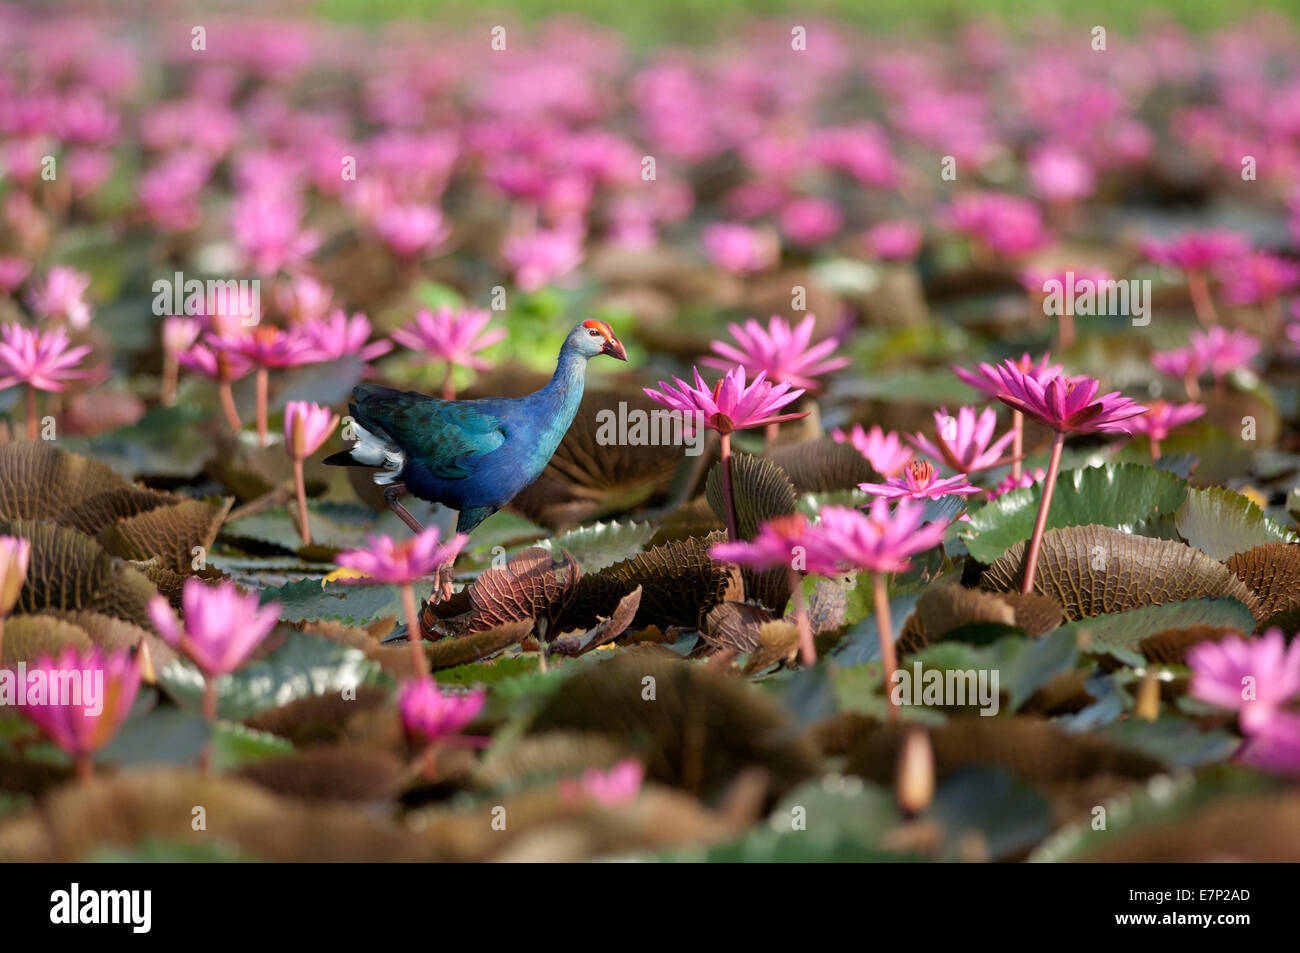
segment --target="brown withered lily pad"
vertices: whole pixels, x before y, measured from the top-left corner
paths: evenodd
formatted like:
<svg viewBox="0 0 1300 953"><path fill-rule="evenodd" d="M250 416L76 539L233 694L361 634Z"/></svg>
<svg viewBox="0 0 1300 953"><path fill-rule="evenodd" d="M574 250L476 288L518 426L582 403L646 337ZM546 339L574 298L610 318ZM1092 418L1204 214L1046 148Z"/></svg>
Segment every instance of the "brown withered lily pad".
<svg viewBox="0 0 1300 953"><path fill-rule="evenodd" d="M957 585L937 585L929 588L917 601L915 611L929 641L940 639L949 632L962 626L978 622L992 622L1010 626L1015 624L1015 613L1013 608L993 594Z"/></svg>
<svg viewBox="0 0 1300 953"><path fill-rule="evenodd" d="M143 573L155 586L160 594L166 598L173 608L181 608L184 585L192 575L210 582L219 582L225 578L224 574L211 565L189 573L179 572L161 564L157 556L146 561L127 561L131 567Z"/></svg>
<svg viewBox="0 0 1300 953"><path fill-rule="evenodd" d="M1092 862L1174 863L1300 862L1300 798L1293 791L1240 797L1208 804L1191 814L1145 828L1126 830L1123 837L1112 837L1099 842L1096 850L1085 850L1070 859Z"/></svg>
<svg viewBox="0 0 1300 953"><path fill-rule="evenodd" d="M27 538L31 544L29 568L15 611L30 614L59 610L66 611L89 610L125 620L152 631L146 604L158 592L146 577L103 549L93 540L78 531L51 523L14 521L0 526L0 532Z"/></svg>
<svg viewBox="0 0 1300 953"><path fill-rule="evenodd" d="M548 549L533 546L516 555L503 567L491 567L452 598L440 603L427 602L421 612L421 627L435 640L445 635L461 636L524 620L540 621L549 632L575 598L581 576L579 566L567 553L554 554Z"/></svg>
<svg viewBox="0 0 1300 953"><path fill-rule="evenodd" d="M494 746L475 770L472 782L478 788L496 788L519 785L530 780L580 775L589 768L607 769L634 754L625 739L614 739L602 733L577 731L570 733L556 731L520 738L512 744Z"/></svg>
<svg viewBox="0 0 1300 953"><path fill-rule="evenodd" d="M829 436L776 447L766 456L785 473L798 493L820 493L857 488L858 484L876 479L877 475L861 453L850 444L837 442Z"/></svg>
<svg viewBox="0 0 1300 953"><path fill-rule="evenodd" d="M1187 627L1164 630L1145 637L1139 644L1139 650L1150 661L1165 664L1178 665L1185 664L1187 652L1196 645L1206 641L1216 641L1230 635L1236 635L1236 630L1226 627L1206 625L1197 625Z"/></svg>
<svg viewBox="0 0 1300 953"><path fill-rule="evenodd" d="M1225 565L1253 592L1259 602L1258 618L1262 619L1261 627L1278 625L1288 634L1294 634L1300 627L1300 544L1275 542L1255 547L1244 552L1235 554L1225 561Z"/></svg>
<svg viewBox="0 0 1300 953"><path fill-rule="evenodd" d="M1068 621L1201 597L1229 596L1245 604L1254 613L1258 613L1258 601L1245 584L1221 563L1183 543L1134 535L1103 526L1091 525L1049 530L1044 536L1033 590L1058 600ZM1023 578L1026 543L1021 541L993 563L983 575L980 588L996 592L1019 592Z"/></svg>
<svg viewBox="0 0 1300 953"><path fill-rule="evenodd" d="M392 799L401 789L405 773L403 763L391 753L369 747L343 745L318 747L259 760L238 770L235 775L279 795L311 801L371 802Z"/></svg>
<svg viewBox="0 0 1300 953"><path fill-rule="evenodd" d="M390 690L379 686L363 685L357 688L354 698L346 698L340 692L306 696L280 706L260 712L244 721L249 727L284 737L298 746L333 743L354 740L366 733L355 723L376 714L395 726L398 718L396 710L389 710Z"/></svg>
<svg viewBox="0 0 1300 953"><path fill-rule="evenodd" d="M549 647L549 652L554 655L574 657L612 642L629 627L639 608L643 589L639 586L620 601L613 614L607 619L600 621L592 629L585 631L581 630L562 634L553 640Z"/></svg>
<svg viewBox="0 0 1300 953"><path fill-rule="evenodd" d="M436 671L470 663L491 657L520 642L530 634L534 626L533 618L527 618L463 636L444 638L435 642L425 642L423 646L431 669Z"/></svg>
<svg viewBox="0 0 1300 953"><path fill-rule="evenodd" d="M638 586L642 588L641 600L632 625L638 629L653 625L665 630L671 627L699 628L712 607L740 594L740 579L734 568L714 562L708 554L710 546L726 537L724 533L693 537L653 547L640 554L582 578L575 597L559 623L559 631L591 627L614 613L620 601Z"/></svg>
<svg viewBox="0 0 1300 953"><path fill-rule="evenodd" d="M777 703L743 681L692 663L629 652L603 663L584 667L569 678L540 709L532 725L533 733L584 731L594 730L640 745L649 777L706 798L718 794L746 767L766 770L777 797L816 770L813 751L791 733L787 715Z"/></svg>
<svg viewBox="0 0 1300 953"><path fill-rule="evenodd" d="M65 649L88 650L92 644L88 633L78 625L44 614L14 616L6 621L3 645L3 655L0 659L0 664L14 665L22 661L32 662L41 655L56 655Z"/></svg>
<svg viewBox="0 0 1300 953"><path fill-rule="evenodd" d="M730 649L740 653L752 652L759 644L759 632L763 625L774 620L775 614L765 606L751 602L723 602L709 611L701 636L716 650Z"/></svg>
<svg viewBox="0 0 1300 953"><path fill-rule="evenodd" d="M228 777L201 778L191 772L172 769L135 770L58 789L44 799L39 807L0 820L0 861L82 861L98 848L128 847L152 840L170 841L191 838L194 805L205 807L205 840L222 842L241 856L253 860L343 861L347 860L394 861L436 860L444 856L433 843L391 820L338 806L318 805L279 797L251 782Z"/></svg>
<svg viewBox="0 0 1300 953"><path fill-rule="evenodd" d="M53 520L70 507L77 506L102 493L129 488L129 484L105 464L60 450L46 442L23 442L0 445L0 520Z"/></svg>
<svg viewBox="0 0 1300 953"><path fill-rule="evenodd" d="M797 497L789 478L781 469L766 458L737 453L732 459L732 479L738 533L742 539L753 539L761 523L773 518L792 514L796 511ZM790 596L787 574L784 569L755 570L744 566L741 571L747 596L782 613ZM709 504L719 519L726 519L720 464L710 470L706 485L706 494Z"/></svg>
<svg viewBox="0 0 1300 953"><path fill-rule="evenodd" d="M101 531L117 522L178 501L175 497L145 488L133 486L123 486L95 494L64 509L55 516L56 522L76 529L91 536L98 536Z"/></svg>
<svg viewBox="0 0 1300 953"><path fill-rule="evenodd" d="M206 557L234 501L228 497L218 502L187 500L149 510L116 522L99 532L99 540L106 550L127 559L137 561L159 560L158 564L175 572L184 573L191 570L197 557Z"/></svg>
<svg viewBox="0 0 1300 953"><path fill-rule="evenodd" d="M1046 721L1028 718L986 718L977 716L953 719L929 730L937 777L970 764L992 764L1001 766L1030 782L1084 780L1102 772L1132 778L1145 778L1162 770L1162 764L1144 754L1117 747L1101 739L1086 735L1069 733ZM878 783L891 784L897 769L899 751L909 728L898 724L873 724L866 727L849 749L846 771Z"/></svg>

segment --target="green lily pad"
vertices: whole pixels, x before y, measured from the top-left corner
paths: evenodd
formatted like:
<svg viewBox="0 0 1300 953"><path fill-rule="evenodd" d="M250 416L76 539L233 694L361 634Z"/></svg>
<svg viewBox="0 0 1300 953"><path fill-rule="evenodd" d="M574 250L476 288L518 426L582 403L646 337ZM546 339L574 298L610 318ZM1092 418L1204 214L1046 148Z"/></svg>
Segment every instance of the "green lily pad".
<svg viewBox="0 0 1300 953"><path fill-rule="evenodd" d="M1178 510L1188 494L1185 483L1172 474L1147 466L1132 464L1110 464L1103 466L1065 471L1059 474L1046 529L1097 524L1131 531L1134 523ZM1031 537L1041 497L1042 484L1018 489L976 508L974 503L963 536L972 556L984 563L992 563L1016 543Z"/></svg>
<svg viewBox="0 0 1300 953"><path fill-rule="evenodd" d="M265 709L281 706L300 698L353 690L365 684L383 684L384 677L378 665L368 660L362 651L314 635L291 631L283 644L263 658L245 665L233 673L217 679L218 713L223 718L241 720ZM203 694L203 679L198 670L184 662L176 661L157 672L159 684L183 709L198 710Z"/></svg>
<svg viewBox="0 0 1300 953"><path fill-rule="evenodd" d="M584 573L593 573L638 554L654 535L655 529L650 523L633 521L621 522L614 520L577 528L540 542L536 544L555 553L567 551L572 555Z"/></svg>
<svg viewBox="0 0 1300 953"><path fill-rule="evenodd" d="M1142 607L1125 612L1099 615L1067 623L1052 634L1067 633L1070 638L1077 639L1085 635L1090 646L1119 646L1136 650L1143 639L1158 632L1200 625L1231 627L1246 634L1254 631L1256 624L1251 611L1242 603L1229 597L1195 599Z"/></svg>
<svg viewBox="0 0 1300 953"><path fill-rule="evenodd" d="M1191 545L1221 561L1265 543L1294 541L1294 534L1267 518L1258 505L1243 495L1222 487L1210 487L1203 489L1191 489L1176 516L1176 525L1179 533Z"/></svg>
<svg viewBox="0 0 1300 953"><path fill-rule="evenodd" d="M261 603L275 601L281 603L280 618L286 621L305 621L336 620L351 625L364 625L378 618L391 615L401 616L403 612L400 591L395 587L354 584L324 583L318 579L305 579L262 590Z"/></svg>

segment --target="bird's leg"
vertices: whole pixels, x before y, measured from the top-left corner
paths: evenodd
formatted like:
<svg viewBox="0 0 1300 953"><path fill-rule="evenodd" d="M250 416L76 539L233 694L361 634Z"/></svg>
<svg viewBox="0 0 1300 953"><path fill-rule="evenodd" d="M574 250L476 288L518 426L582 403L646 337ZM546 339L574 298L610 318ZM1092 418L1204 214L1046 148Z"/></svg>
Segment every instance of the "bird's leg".
<svg viewBox="0 0 1300 953"><path fill-rule="evenodd" d="M404 484L398 483L387 486L384 491L384 499L389 508L417 535L424 532L424 527L404 506L397 498L406 490Z"/></svg>

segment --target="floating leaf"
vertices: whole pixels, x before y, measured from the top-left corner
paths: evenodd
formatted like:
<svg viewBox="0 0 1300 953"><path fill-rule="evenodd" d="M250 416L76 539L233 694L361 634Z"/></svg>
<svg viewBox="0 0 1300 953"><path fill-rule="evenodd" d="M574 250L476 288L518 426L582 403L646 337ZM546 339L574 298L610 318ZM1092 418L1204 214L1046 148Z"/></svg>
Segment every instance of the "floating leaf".
<svg viewBox="0 0 1300 953"><path fill-rule="evenodd" d="M424 643L425 654L429 660L431 669L435 671L469 664L494 655L519 642L528 636L533 627L533 618L528 618L510 622L494 628L458 637L451 637Z"/></svg>
<svg viewBox="0 0 1300 953"><path fill-rule="evenodd" d="M1098 615L1064 625L1057 632L1068 632L1076 637L1086 639L1089 646L1120 646L1137 650L1143 640L1165 630L1198 626L1224 627L1247 633L1254 631L1255 618L1245 605L1233 598L1219 597L1164 603L1146 606L1119 613Z"/></svg>
<svg viewBox="0 0 1300 953"><path fill-rule="evenodd" d="M590 630L567 633L556 638L549 647L550 652L557 655L573 657L610 643L625 631L632 621L639 607L642 593L642 588L638 587L622 599L609 619L602 621Z"/></svg>
<svg viewBox="0 0 1300 953"><path fill-rule="evenodd" d="M1060 473L1053 497L1047 526L1048 530L1093 524L1122 528L1130 527L1137 521L1176 511L1187 495L1186 485L1174 475L1150 467L1131 464L1109 464L1105 466L1069 470ZM1015 490L977 508L972 504L970 520L962 534L972 556L984 563L991 563L1020 541L1031 537L1043 486L1039 483L1032 487Z"/></svg>
<svg viewBox="0 0 1300 953"><path fill-rule="evenodd" d="M542 541L536 545L554 552L567 552L574 558L584 574L593 573L635 555L650 541L656 529L648 523L631 521L621 523L615 520L577 528Z"/></svg>
<svg viewBox="0 0 1300 953"><path fill-rule="evenodd" d="M797 498L789 477L775 464L766 458L736 452L732 459L732 482L738 532L743 539L753 539L761 523L776 516L795 513ZM710 506L719 518L724 518L725 511L720 464L711 469L707 480L706 493Z"/></svg>
<svg viewBox="0 0 1300 953"><path fill-rule="evenodd" d="M785 473L798 494L820 494L834 491L855 489L861 483L873 481L877 476L862 454L850 444L837 442L828 436L776 447L768 455L768 459Z"/></svg>
<svg viewBox="0 0 1300 953"><path fill-rule="evenodd" d="M14 442L0 446L0 520L51 520L73 507L106 492L130 490L126 481L105 464L58 449L47 442Z"/></svg>
<svg viewBox="0 0 1300 953"><path fill-rule="evenodd" d="M121 618L153 631L146 605L157 591L145 576L106 552L93 540L75 530L50 523L35 523L19 520L0 526L0 532L27 538L32 543L28 573L15 610L26 613L87 610Z"/></svg>
<svg viewBox="0 0 1300 953"><path fill-rule="evenodd" d="M304 579L281 586L264 589L262 593L262 603L275 601L281 604L280 618L287 621L311 621L331 619L350 624L364 625L383 616L399 615L403 612L400 595L394 587L350 584L322 584L318 579Z"/></svg>
<svg viewBox="0 0 1300 953"><path fill-rule="evenodd" d="M247 663L232 674L222 676L217 680L218 710L221 717L241 720L265 709L284 705L298 698L353 690L380 680L381 674L378 666L366 658L363 652L314 635L288 630L283 643L261 658ZM203 678L197 670L182 662L175 662L158 670L158 682L172 698L188 708L198 710L203 694Z"/></svg>
<svg viewBox="0 0 1300 953"><path fill-rule="evenodd" d="M1185 544L1133 535L1103 526L1082 526L1048 531L1044 536L1033 591L1051 596L1063 606L1066 618L1072 620L1202 597L1229 596L1254 610L1257 601L1244 584L1216 560ZM991 565L981 578L981 588L993 591L1019 592L1023 579L1025 543L1018 543Z"/></svg>
<svg viewBox="0 0 1300 953"><path fill-rule="evenodd" d="M190 500L155 508L121 520L107 527L100 533L99 540L106 550L129 560L146 561L157 558L160 566L182 573L190 570L197 552L204 553L210 549L234 500L229 496L218 503Z"/></svg>
<svg viewBox="0 0 1300 953"><path fill-rule="evenodd" d="M440 603L428 602L421 611L421 628L436 638L444 634L464 635L527 619L545 621L548 633L574 599L581 575L577 565L564 553L557 562L551 550L534 546L512 557L505 567L488 569L452 599Z"/></svg>
<svg viewBox="0 0 1300 953"><path fill-rule="evenodd" d="M1203 489L1191 489L1176 516L1176 525L1179 533L1192 546L1220 560L1272 542L1293 542L1294 535L1267 518L1259 506L1246 497L1223 487L1210 487Z"/></svg>
<svg viewBox="0 0 1300 953"><path fill-rule="evenodd" d="M1226 566L1245 583L1259 601L1258 615L1262 619L1261 628L1279 625L1289 635L1300 629L1300 544L1272 542L1233 555L1225 561Z"/></svg>

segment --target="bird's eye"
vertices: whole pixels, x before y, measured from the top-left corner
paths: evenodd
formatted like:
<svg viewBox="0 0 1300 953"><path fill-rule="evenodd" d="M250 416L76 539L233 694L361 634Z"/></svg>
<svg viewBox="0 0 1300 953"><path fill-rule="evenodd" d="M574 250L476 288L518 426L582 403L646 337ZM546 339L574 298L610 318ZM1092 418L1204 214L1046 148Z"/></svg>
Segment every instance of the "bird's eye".
<svg viewBox="0 0 1300 953"><path fill-rule="evenodd" d="M590 330L589 332L590 336L594 337L598 337L599 336L599 332L595 330Z"/></svg>

